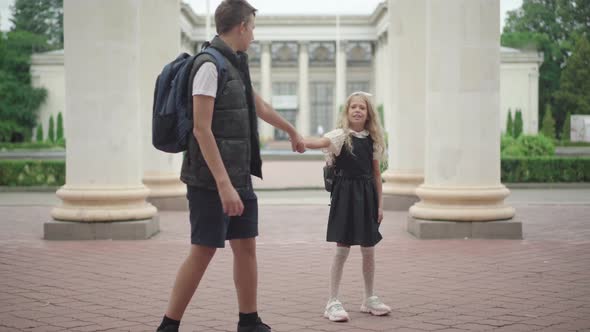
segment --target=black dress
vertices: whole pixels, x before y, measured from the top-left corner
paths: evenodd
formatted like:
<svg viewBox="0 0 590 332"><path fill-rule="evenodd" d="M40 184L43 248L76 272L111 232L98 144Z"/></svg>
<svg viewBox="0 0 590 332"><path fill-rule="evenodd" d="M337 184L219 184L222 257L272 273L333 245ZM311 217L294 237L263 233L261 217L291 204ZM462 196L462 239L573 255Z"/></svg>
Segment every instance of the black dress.
<svg viewBox="0 0 590 332"><path fill-rule="evenodd" d="M344 143L339 156L335 158L336 174L331 199L331 205L327 233L327 241L340 243L348 245L359 245L371 248L383 238L379 232L378 213L378 198L373 171L373 141L370 137L362 138L352 136L352 154Z"/></svg>

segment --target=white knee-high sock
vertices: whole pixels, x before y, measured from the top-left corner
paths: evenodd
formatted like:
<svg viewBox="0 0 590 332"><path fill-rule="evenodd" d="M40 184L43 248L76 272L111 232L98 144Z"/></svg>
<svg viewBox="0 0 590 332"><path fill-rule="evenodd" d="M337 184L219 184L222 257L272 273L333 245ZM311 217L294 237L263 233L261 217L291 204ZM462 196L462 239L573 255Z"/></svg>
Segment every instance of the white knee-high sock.
<svg viewBox="0 0 590 332"><path fill-rule="evenodd" d="M336 251L331 268L330 287L330 301L338 298L338 292L343 272L344 264L349 254L350 248L348 247L337 247Z"/></svg>
<svg viewBox="0 0 590 332"><path fill-rule="evenodd" d="M374 279L375 269L375 247L361 247L362 259L362 266L363 274L365 285L365 298L368 298L374 295L373 292Z"/></svg>

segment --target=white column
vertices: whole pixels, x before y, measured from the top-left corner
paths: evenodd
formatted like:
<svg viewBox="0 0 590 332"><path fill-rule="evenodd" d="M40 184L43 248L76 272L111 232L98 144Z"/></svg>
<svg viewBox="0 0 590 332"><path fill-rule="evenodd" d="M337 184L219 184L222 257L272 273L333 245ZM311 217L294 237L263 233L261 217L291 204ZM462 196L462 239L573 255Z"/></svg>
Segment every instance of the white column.
<svg viewBox="0 0 590 332"><path fill-rule="evenodd" d="M160 209L174 209L178 207L186 207L186 187L179 178L182 161L182 154L171 154L162 152L154 148L152 144L152 115L153 93L155 79L165 65L177 56L180 51L180 23L176 14L180 11L180 0L142 0L140 16L140 48L139 66L140 105L143 154L143 182L150 190L149 200Z"/></svg>
<svg viewBox="0 0 590 332"><path fill-rule="evenodd" d="M536 65L529 74L529 89L528 87L529 95L529 109L527 110L528 114L528 120L525 125L527 128L526 133L530 135L536 135L538 132L539 97L539 72L538 65Z"/></svg>
<svg viewBox="0 0 590 332"><path fill-rule="evenodd" d="M337 41L336 54L336 69L335 102L335 106L333 119L334 125L338 122L340 114L340 108L343 108L346 101L346 90L347 74L346 76L347 68L347 60L346 53L347 43L344 41Z"/></svg>
<svg viewBox="0 0 590 332"><path fill-rule="evenodd" d="M425 183L415 190L422 201L410 208L410 215L417 220L486 221L508 219L514 217L514 209L504 204L504 200L510 193L500 182L499 66L500 62L499 38L500 34L499 0L434 0L426 2L426 34L427 38L426 61L426 134ZM492 223L489 227L502 224Z"/></svg>
<svg viewBox="0 0 590 332"><path fill-rule="evenodd" d="M272 93L271 68L271 41L262 41L261 44L261 96L267 103L271 103ZM266 140L270 140L274 139L274 131L273 127L269 124L263 121L261 122L260 135L262 139Z"/></svg>
<svg viewBox="0 0 590 332"><path fill-rule="evenodd" d="M382 38L382 61L381 59L382 67L381 65L382 71L381 77L382 87L382 100L384 115L384 129L387 131L391 129L387 119L391 119L391 108L392 108L390 104L392 100L391 98L392 80L390 57L390 50L388 38L388 32L386 31L381 38Z"/></svg>
<svg viewBox="0 0 590 332"><path fill-rule="evenodd" d="M140 0L65 0L64 5L66 104L68 115L65 120L68 131L68 142L66 150L66 183L56 194L64 202L50 213L54 219L70 221L97 222L140 220L151 219L156 213L156 208L144 201L150 192L142 183L142 132L140 126L140 91L138 83L140 72Z"/></svg>
<svg viewBox="0 0 590 332"><path fill-rule="evenodd" d="M373 63L373 73L374 87L373 92L375 95L375 106L377 107L383 104L383 89L382 76L384 68L382 62L382 54L383 46L381 38L379 36L375 42L375 49Z"/></svg>
<svg viewBox="0 0 590 332"><path fill-rule="evenodd" d="M309 88L309 58L308 49L309 45L308 42L300 42L299 45L299 105L297 124L298 130L302 136L310 136L310 111Z"/></svg>
<svg viewBox="0 0 590 332"><path fill-rule="evenodd" d="M209 41L212 39L211 32L211 21L210 4L210 0L205 0L206 2L206 10L205 29L205 41Z"/></svg>
<svg viewBox="0 0 590 332"><path fill-rule="evenodd" d="M390 22L388 33L388 63L383 71L387 72L385 98L387 111L388 153L389 166L383 177L386 182L383 187L384 195L390 195L386 200L398 199L398 203L391 201L386 208L407 210L416 200L415 190L423 181L424 153L424 132L426 89L425 63L426 59L426 42L425 21L426 0L389 0L389 12Z"/></svg>

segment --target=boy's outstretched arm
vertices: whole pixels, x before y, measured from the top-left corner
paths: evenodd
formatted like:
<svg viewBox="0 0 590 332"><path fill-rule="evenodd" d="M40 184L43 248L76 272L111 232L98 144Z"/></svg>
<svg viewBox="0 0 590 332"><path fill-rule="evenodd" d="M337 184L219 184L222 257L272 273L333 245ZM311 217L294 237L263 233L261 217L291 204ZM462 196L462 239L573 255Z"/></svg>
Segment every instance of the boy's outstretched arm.
<svg viewBox="0 0 590 332"><path fill-rule="evenodd" d="M293 151L301 153L305 152L305 147L302 141L303 137L298 133L294 127L277 112L256 93L254 93L255 101L256 113L261 119L275 127L284 131L289 134L292 147Z"/></svg>

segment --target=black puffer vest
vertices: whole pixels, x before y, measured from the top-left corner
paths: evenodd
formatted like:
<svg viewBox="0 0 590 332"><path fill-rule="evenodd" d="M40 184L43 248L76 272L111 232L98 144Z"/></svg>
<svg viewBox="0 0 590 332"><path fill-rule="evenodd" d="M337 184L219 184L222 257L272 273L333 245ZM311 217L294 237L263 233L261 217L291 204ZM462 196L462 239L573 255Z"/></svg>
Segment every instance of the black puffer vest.
<svg viewBox="0 0 590 332"><path fill-rule="evenodd" d="M211 128L224 164L233 186L237 189L249 189L251 185L250 174L262 178L260 153L256 113L252 88L246 54L241 52L235 53L225 42L216 36L211 43L211 47L215 47L227 60L227 78L224 86L218 88L215 102ZM188 185L211 190L217 190L215 180L204 158L199 145L194 135L190 135L187 152L184 157L181 173L181 180ZM206 54L198 57L194 64L191 72L189 88L192 93L192 82L200 66L206 62L214 62L212 57ZM191 105L189 109L193 110L191 97Z"/></svg>

